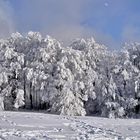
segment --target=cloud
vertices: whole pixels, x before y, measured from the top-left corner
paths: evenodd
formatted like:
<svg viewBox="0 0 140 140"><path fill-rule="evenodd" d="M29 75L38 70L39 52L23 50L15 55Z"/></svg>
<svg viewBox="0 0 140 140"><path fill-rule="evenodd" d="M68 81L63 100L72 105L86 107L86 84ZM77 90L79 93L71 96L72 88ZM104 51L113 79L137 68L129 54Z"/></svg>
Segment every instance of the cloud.
<svg viewBox="0 0 140 140"><path fill-rule="evenodd" d="M81 23L84 19L83 15L82 15L84 11L85 1L81 0L73 0L69 1L63 0L42 0L36 1L32 0L28 1L29 0L25 0L20 2L19 1L20 8L19 12L19 16L17 16L18 27L19 31L24 32L28 32L29 30L38 31L42 32L44 34L48 34L52 35L58 39L66 41L69 39L70 40L74 38L83 36L86 32L83 25ZM18 10L16 9L15 13Z"/></svg>
<svg viewBox="0 0 140 140"><path fill-rule="evenodd" d="M126 23L124 27L123 28L121 35L122 37L122 41L125 42L133 42L137 41L135 42L140 42L140 20L139 22L140 14L138 13L130 13L128 17L126 19Z"/></svg>
<svg viewBox="0 0 140 140"><path fill-rule="evenodd" d="M131 29L133 26L133 31L129 29L128 23L137 22L139 17L134 19L130 19L130 15L132 17L136 14L133 11L135 6L131 0L119 0L115 1L109 0L6 0L10 2L8 3L1 0L0 7L0 11L4 11L1 17L1 14L0 19L1 22L3 17L7 17L5 20L6 24L0 26L3 28L6 33L11 32L16 29L18 31L22 33L26 33L30 30L35 31L39 31L44 35L48 34L52 36L61 41L64 41L66 45L72 40L76 38L80 38L82 37L86 38L92 36L99 42L103 43L111 48L120 48L121 41L129 37L129 39L135 39L135 34L139 31L135 31L134 26L130 25ZM14 22L13 19L12 10L14 10ZM7 26L4 29L3 26Z"/></svg>
<svg viewBox="0 0 140 140"><path fill-rule="evenodd" d="M14 22L13 23L12 13L12 9L10 5L7 1L1 0L0 1L0 37L4 38L9 36L11 33L15 31Z"/></svg>
<svg viewBox="0 0 140 140"><path fill-rule="evenodd" d="M86 26L87 25L83 22L86 22L87 18L93 15L96 17L99 17L99 21L100 21L99 25L107 22L103 20L103 19L100 12L95 13L97 12L95 11L100 11L103 7L106 11L106 7L104 5L104 1L98 0L93 0L95 1L89 0L72 0L68 1L64 0L41 0L37 1L33 0L26 0L22 1L17 1L19 4L20 9L14 9L19 12L18 13L17 19L18 25L18 29L21 33L26 32L30 31L28 30L39 31L44 34L48 34L54 37L59 40L64 42L64 44L67 44L72 40L76 38L80 38L84 37L85 38L93 36L98 40L96 41L101 41L101 42L111 46L115 44L116 42L114 41L112 36L98 28L94 27ZM90 9L88 8L93 9L92 12L88 11Z"/></svg>
<svg viewBox="0 0 140 140"><path fill-rule="evenodd" d="M123 30L122 35L123 40L126 42L139 41L140 41L140 28L136 26L131 25L127 25Z"/></svg>

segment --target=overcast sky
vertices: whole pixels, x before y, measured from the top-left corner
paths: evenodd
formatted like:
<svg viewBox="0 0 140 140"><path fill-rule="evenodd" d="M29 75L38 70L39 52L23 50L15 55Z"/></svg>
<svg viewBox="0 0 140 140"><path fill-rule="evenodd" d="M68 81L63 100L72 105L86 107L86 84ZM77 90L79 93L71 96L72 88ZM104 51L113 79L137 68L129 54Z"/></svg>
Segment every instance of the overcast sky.
<svg viewBox="0 0 140 140"><path fill-rule="evenodd" d="M86 38L92 36L99 42L103 43L109 47L115 49L119 49L121 45L125 42L134 41L140 41L140 0L0 0L0 37L5 37L9 36L13 32L17 31L25 35L29 30L35 31L39 31L44 35L48 34L54 37L59 40L67 43L75 38L84 37Z"/></svg>

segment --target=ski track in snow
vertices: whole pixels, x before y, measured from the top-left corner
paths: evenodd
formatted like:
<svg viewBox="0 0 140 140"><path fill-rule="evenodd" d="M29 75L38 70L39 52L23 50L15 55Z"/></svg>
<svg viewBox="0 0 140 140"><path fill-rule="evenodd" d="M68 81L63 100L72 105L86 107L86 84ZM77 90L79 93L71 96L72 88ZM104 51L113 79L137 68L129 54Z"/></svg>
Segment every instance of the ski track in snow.
<svg viewBox="0 0 140 140"><path fill-rule="evenodd" d="M57 140L55 139L62 140L140 140L140 120L131 119L127 120L118 120L118 124L116 120L109 119L94 117L75 117L63 116L47 114L43 113L25 112L12 112L6 111L8 112L0 112L0 140ZM125 134L122 130L122 132L116 131L115 127L118 125L121 129L121 125L124 129L124 131L133 132L133 130L135 134L127 136ZM108 127L105 128L105 124L106 125L110 126L110 124L114 124L114 128ZM121 124L121 121L127 122L128 126L125 124ZM136 129L135 127L136 124Z"/></svg>

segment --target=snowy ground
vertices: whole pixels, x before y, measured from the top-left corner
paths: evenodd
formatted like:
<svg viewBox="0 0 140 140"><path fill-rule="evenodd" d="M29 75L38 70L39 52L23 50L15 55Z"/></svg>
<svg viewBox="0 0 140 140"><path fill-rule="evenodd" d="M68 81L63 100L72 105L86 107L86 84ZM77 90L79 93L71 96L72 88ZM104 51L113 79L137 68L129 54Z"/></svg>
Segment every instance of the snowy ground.
<svg viewBox="0 0 140 140"><path fill-rule="evenodd" d="M0 112L0 140L52 140L56 139L61 140L140 140L140 119L111 119L95 117L73 117L63 116L53 115L42 113L37 113L31 112L33 113L25 112Z"/></svg>

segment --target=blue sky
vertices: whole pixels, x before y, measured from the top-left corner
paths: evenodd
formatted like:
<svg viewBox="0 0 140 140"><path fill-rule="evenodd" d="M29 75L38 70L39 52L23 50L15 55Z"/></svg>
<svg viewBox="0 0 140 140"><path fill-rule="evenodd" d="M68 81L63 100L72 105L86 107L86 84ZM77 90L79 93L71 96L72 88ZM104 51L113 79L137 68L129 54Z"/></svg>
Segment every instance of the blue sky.
<svg viewBox="0 0 140 140"><path fill-rule="evenodd" d="M120 49L121 45L125 42L140 41L140 0L0 0L0 37L5 37L10 36L11 32L15 32L17 31L25 35L29 30L35 31L39 31L44 35L48 34L54 37L59 40L67 43L75 38L84 37L86 38L92 36L99 42L103 43L111 48L116 49Z"/></svg>

